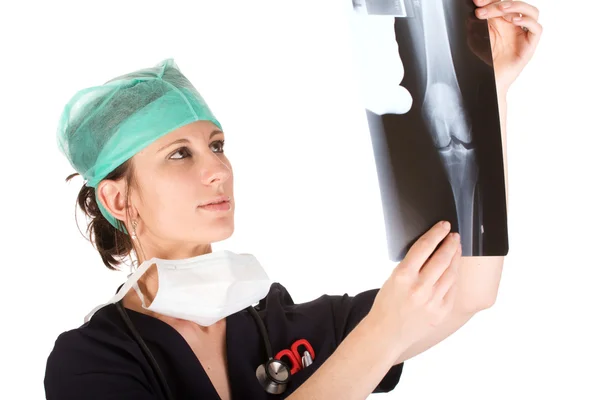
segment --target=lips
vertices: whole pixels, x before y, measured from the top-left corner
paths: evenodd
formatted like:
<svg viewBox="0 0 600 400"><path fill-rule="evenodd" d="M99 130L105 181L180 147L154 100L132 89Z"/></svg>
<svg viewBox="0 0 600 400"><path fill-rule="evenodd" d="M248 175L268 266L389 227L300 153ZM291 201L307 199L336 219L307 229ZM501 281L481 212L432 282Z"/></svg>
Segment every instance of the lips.
<svg viewBox="0 0 600 400"><path fill-rule="evenodd" d="M229 196L219 196L200 205L200 207L204 207L209 205L213 205L225 203L230 201L230 200Z"/></svg>

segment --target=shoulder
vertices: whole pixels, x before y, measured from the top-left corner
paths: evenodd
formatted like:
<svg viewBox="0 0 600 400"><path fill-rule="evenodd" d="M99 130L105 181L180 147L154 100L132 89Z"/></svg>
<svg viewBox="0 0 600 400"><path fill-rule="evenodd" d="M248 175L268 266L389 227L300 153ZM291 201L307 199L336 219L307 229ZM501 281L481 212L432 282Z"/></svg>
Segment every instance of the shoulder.
<svg viewBox="0 0 600 400"><path fill-rule="evenodd" d="M83 391L95 390L97 396L101 396L102 391L112 385L114 391L118 387L124 388L129 386L132 391L138 393L150 392L150 388L144 386L145 375L140 362L141 355L133 342L118 326L112 315L114 305L109 305L102 309L89 321L78 328L69 330L59 334L47 359L44 381L47 399L63 398L67 399L74 398ZM104 391L105 396L110 394Z"/></svg>
<svg viewBox="0 0 600 400"><path fill-rule="evenodd" d="M63 332L58 336L48 359L49 363L69 364L64 366L79 371L86 371L86 366L97 365L98 360L96 358L102 353L118 352L118 349L123 349L130 346L130 341L112 318L109 308L115 305L109 305L98 311L96 315L89 321L77 328Z"/></svg>
<svg viewBox="0 0 600 400"><path fill-rule="evenodd" d="M379 288L370 289L351 296L346 293L342 294L323 294L311 301L300 303L296 303L293 299L287 288L278 282L272 283L268 293L258 304L258 309L265 309L268 307L280 307L289 310L312 308L339 306L343 306L347 307L361 304L368 305L374 300Z"/></svg>
<svg viewBox="0 0 600 400"><path fill-rule="evenodd" d="M276 282L271 285L268 295L259 302L257 309L266 313L266 319L274 318L298 321L299 319L303 322L311 325L330 326L333 330L334 339L337 344L364 318L371 308L379 289L376 288L364 291L352 296L346 293L340 294L324 294L308 302L296 303L285 286L280 283Z"/></svg>

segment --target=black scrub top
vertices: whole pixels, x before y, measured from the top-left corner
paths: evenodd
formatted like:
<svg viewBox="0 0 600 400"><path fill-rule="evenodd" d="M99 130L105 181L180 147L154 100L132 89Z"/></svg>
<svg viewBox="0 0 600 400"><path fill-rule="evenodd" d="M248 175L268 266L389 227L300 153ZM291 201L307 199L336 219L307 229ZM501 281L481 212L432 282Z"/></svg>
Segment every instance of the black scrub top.
<svg viewBox="0 0 600 400"><path fill-rule="evenodd" d="M297 339L307 339L316 353L313 363L292 376L285 392L280 395L267 394L256 378L256 368L268 360L259 329L252 315L245 309L226 317L226 339L227 365L232 399L282 399L288 396L315 372L336 349L341 342L369 311L378 289L369 290L353 296L343 295L323 295L312 301L295 304L285 287L278 283L273 283L266 297L261 300L256 308L266 327L274 356L282 349L289 349ZM149 363L120 316L114 303L97 311L89 321L80 327L60 334L47 360L44 383L47 400L92 399L110 400L127 399L151 400L163 398L159 384ZM127 313L156 360L175 399L220 399L197 357L184 339L173 327L158 319L126 308ZM404 363L392 367L373 392L390 392L398 384Z"/></svg>

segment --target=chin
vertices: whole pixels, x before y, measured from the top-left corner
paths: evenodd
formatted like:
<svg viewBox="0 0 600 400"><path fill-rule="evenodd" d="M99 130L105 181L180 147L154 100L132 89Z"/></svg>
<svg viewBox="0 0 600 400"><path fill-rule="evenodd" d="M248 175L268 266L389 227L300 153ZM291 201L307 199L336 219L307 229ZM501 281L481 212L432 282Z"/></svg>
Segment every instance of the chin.
<svg viewBox="0 0 600 400"><path fill-rule="evenodd" d="M211 226L205 226L200 233L201 233L204 239L203 242L212 243L223 241L231 237L234 231L234 225L233 220L225 224L225 221L221 221L221 223L217 224L211 224Z"/></svg>

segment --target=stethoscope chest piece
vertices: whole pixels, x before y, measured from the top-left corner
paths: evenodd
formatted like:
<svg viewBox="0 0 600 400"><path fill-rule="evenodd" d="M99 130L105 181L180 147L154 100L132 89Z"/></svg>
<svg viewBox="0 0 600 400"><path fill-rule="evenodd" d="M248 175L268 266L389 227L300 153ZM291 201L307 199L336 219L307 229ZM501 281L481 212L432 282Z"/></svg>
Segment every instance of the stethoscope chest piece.
<svg viewBox="0 0 600 400"><path fill-rule="evenodd" d="M290 379L290 369L283 361L271 358L266 363L259 366L256 371L256 377L263 388L270 394L280 394L284 392Z"/></svg>

